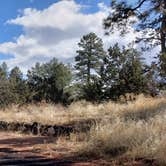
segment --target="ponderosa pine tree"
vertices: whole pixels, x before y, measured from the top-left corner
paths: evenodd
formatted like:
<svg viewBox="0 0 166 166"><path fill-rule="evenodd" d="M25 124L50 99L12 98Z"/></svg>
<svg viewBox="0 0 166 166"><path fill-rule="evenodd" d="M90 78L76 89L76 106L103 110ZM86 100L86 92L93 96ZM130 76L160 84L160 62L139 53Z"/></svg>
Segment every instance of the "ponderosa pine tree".
<svg viewBox="0 0 166 166"><path fill-rule="evenodd" d="M25 80L23 78L23 74L19 68L19 66L18 68L17 66L13 68L10 72L9 77L10 89L13 95L15 100L14 99L14 103L19 104L21 104L27 102L27 101L29 97L30 93L28 89L28 87Z"/></svg>
<svg viewBox="0 0 166 166"><path fill-rule="evenodd" d="M121 50L118 45L119 44L115 44L114 46L109 48L107 58L106 56L105 62L104 73L104 79L106 87L106 91L105 89L106 94L105 95L113 99L117 99L120 95L124 95L126 93L133 93L137 94L142 93L146 93L147 91L147 80L145 76L144 68L144 64L141 58L140 53L136 50L131 48L127 49L124 46Z"/></svg>
<svg viewBox="0 0 166 166"><path fill-rule="evenodd" d="M37 101L45 100L48 102L62 102L63 99L64 89L69 83L71 79L71 75L70 68L62 63L58 62L58 60L54 58L52 60L47 63L43 64L36 63L35 67L32 67L32 69L28 71L28 75L27 73L28 79L28 84L31 90L34 94L33 99Z"/></svg>
<svg viewBox="0 0 166 166"><path fill-rule="evenodd" d="M10 84L8 78L8 68L6 63L4 61L0 66L0 107L5 107L10 104L13 103L14 99L13 93L12 92L10 88Z"/></svg>
<svg viewBox="0 0 166 166"><path fill-rule="evenodd" d="M0 80L6 80L8 76L8 68L6 63L4 61L0 66Z"/></svg>
<svg viewBox="0 0 166 166"><path fill-rule="evenodd" d="M126 26L131 17L135 17L138 19L133 27L138 31L142 32L143 33L137 41L143 41L150 44L148 45L153 47L157 45L161 45L161 52L159 55L160 69L160 73L163 78L166 79L166 0L138 0L134 1L120 0L112 0L111 3L111 12L107 19L104 20L104 24L106 29L109 29L111 33L112 32L118 28L121 30L121 33L125 33L126 29Z"/></svg>
<svg viewBox="0 0 166 166"><path fill-rule="evenodd" d="M80 79L84 94L83 96L88 100L100 100L102 92L101 85L100 71L103 64L103 61L106 55L106 54L103 48L103 44L102 39L101 39L94 33L89 33L81 38L81 40L78 44L80 48L81 49L77 51L77 56L75 57L75 61L76 63L75 68L77 72L76 76Z"/></svg>
<svg viewBox="0 0 166 166"><path fill-rule="evenodd" d="M78 44L78 45L80 48L81 49L77 51L77 56L75 57L75 61L76 63L75 68L78 72L77 73L78 79L79 77L83 84L89 85L92 82L96 74L99 73L101 65L102 65L104 56L105 56L105 52L103 48L103 44L102 39L101 39L94 33L90 33L88 34L83 36Z"/></svg>

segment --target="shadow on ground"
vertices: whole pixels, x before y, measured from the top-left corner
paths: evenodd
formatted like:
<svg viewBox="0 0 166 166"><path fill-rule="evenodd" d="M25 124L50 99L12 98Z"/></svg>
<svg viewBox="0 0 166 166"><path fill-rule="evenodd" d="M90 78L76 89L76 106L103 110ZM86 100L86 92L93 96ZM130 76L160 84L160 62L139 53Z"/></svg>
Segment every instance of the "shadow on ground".
<svg viewBox="0 0 166 166"><path fill-rule="evenodd" d="M33 137L27 136L24 138L20 137L10 138L6 138L6 137L13 137L9 135L8 135L5 137L3 135L0 139L0 165L22 165L26 166L35 165L41 166L39 165L57 165L64 166L69 165L73 162L67 160L63 161L63 159L59 159L54 157L49 157L44 155L44 152L46 152L46 149L40 149L34 148L34 146L46 143L53 143L55 142L55 138L43 137L39 136L37 137L31 136Z"/></svg>
<svg viewBox="0 0 166 166"><path fill-rule="evenodd" d="M132 166L132 165L143 166L151 166L151 165L155 166L154 161L152 160L148 160L140 159L133 161L126 159L122 159L115 161L107 161L97 158L90 159L86 158L81 158L76 155L71 155L67 148L64 146L63 150L67 153L60 155L59 155L62 150L61 148L59 149L54 149L53 155L49 156L48 154L50 149L46 149L43 145L47 145L49 143L56 143L55 141L55 137L33 136L15 136L14 134L6 133L0 133L0 166L11 166L9 165L16 166L49 166L101 166L99 165L106 166L110 166L112 165L117 166L124 165L124 164ZM35 148L38 147L40 148Z"/></svg>

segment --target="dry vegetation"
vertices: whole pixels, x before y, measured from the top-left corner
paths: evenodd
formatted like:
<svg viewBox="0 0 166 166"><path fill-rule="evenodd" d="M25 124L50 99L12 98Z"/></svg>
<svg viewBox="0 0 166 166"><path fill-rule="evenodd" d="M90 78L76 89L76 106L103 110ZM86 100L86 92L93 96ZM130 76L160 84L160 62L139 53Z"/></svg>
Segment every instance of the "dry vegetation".
<svg viewBox="0 0 166 166"><path fill-rule="evenodd" d="M140 95L137 100L133 102L130 102L125 104L121 104L110 102L97 105L85 102L85 101L74 103L67 108L61 106L57 106L48 104L30 105L25 106L21 107L16 106L12 106L12 108L1 111L0 120L5 121L13 122L17 121L26 122L39 122L45 124L69 124L74 121L77 121L89 119L95 119L96 121L95 125L91 128L90 132L85 134L81 134L77 135L71 134L69 142L73 144L78 145L76 151L81 155L91 157L93 156L114 158L117 157L142 158L154 159L162 164L166 164L166 160L165 156L166 152L166 98L147 98Z"/></svg>
<svg viewBox="0 0 166 166"><path fill-rule="evenodd" d="M134 159L137 158L141 158L154 159L162 165L166 165L166 156L165 158L166 150L166 99L162 98L159 99L147 98L142 97L133 103L130 103L126 105L118 105L110 103L106 103L105 107L110 113L111 119L103 119L96 127L92 128L89 134L88 138L82 145L79 151L82 155L88 156L113 157L111 158L120 157L125 157Z"/></svg>

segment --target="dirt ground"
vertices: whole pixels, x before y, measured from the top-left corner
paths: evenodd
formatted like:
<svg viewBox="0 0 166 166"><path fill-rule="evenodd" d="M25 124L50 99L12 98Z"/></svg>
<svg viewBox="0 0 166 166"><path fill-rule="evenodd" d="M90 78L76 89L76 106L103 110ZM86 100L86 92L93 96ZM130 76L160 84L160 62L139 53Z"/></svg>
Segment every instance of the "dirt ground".
<svg viewBox="0 0 166 166"><path fill-rule="evenodd" d="M11 166L17 165L21 165L25 166L36 165L38 166L43 165L64 166L88 166L93 165L91 166L102 165L109 165L104 163L104 161L96 160L89 162L91 161L77 161L77 159L72 156L70 156L70 147L66 147L68 146L62 144L58 146L56 146L56 142L55 138L40 136L31 136L14 133L12 133L0 132L0 166L3 165L13 165Z"/></svg>
<svg viewBox="0 0 166 166"><path fill-rule="evenodd" d="M0 166L5 166L9 165L16 166L16 165L29 166L33 165L34 166L46 165L59 166L113 166L120 166L118 165L135 166L152 165L154 164L149 162L135 161L122 160L120 161L110 161L112 162L105 161L101 159L92 159L94 160L81 159L73 156L72 151L71 152L72 147L62 143L59 145L57 145L55 138L51 137L38 136L24 135L16 133L12 133L0 132Z"/></svg>

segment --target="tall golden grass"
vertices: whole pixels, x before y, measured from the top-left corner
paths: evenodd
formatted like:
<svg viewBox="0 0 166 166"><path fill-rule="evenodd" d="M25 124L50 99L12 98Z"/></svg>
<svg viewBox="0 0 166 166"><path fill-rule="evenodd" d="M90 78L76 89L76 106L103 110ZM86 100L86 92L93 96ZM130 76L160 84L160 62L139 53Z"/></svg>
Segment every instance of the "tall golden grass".
<svg viewBox="0 0 166 166"><path fill-rule="evenodd" d="M120 105L109 103L105 104L105 109L110 110L110 115L112 120L108 119L104 119L93 128L91 130L86 141L82 145L79 150L81 155L90 156L107 157L112 158L118 157L139 158L143 158L154 159L162 165L166 165L166 98L151 98L139 97L135 102L124 105Z"/></svg>
<svg viewBox="0 0 166 166"><path fill-rule="evenodd" d="M117 157L144 158L150 158L154 159L158 161L162 164L166 164L166 156L165 158L166 150L166 97L154 98L139 96L136 101L125 103L127 104L114 103L112 101L100 104L92 104L88 102L84 101L77 102L72 104L67 108L60 105L43 104L33 105L29 105L20 107L15 105L11 107L1 111L0 120L4 121L13 122L25 122L29 123L34 122L39 122L45 124L67 124L71 123L75 121L80 121L90 119L96 120L95 124L88 133L76 135L72 134L71 137L71 141L73 141L75 145L78 144L81 146L77 146L77 153L87 156L94 156L114 158Z"/></svg>

